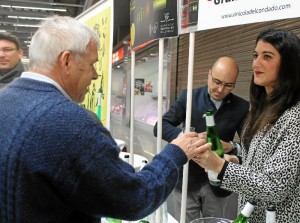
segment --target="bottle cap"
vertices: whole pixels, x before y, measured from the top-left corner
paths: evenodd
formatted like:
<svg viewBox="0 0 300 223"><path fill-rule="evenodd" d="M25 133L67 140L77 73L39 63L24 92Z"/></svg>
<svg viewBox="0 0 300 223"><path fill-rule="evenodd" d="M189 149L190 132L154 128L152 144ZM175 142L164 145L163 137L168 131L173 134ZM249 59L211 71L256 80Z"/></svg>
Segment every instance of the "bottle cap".
<svg viewBox="0 0 300 223"><path fill-rule="evenodd" d="M208 111L202 116L206 118L206 125L209 126L215 126L214 116L213 115L212 111Z"/></svg>
<svg viewBox="0 0 300 223"><path fill-rule="evenodd" d="M244 216L249 217L250 217L250 216L254 209L254 205L256 204L252 204L249 202L247 202L245 206L241 212ZM253 201L252 203L254 203Z"/></svg>
<svg viewBox="0 0 300 223"><path fill-rule="evenodd" d="M274 205L270 205L269 207L268 205L267 211L276 211L276 209Z"/></svg>

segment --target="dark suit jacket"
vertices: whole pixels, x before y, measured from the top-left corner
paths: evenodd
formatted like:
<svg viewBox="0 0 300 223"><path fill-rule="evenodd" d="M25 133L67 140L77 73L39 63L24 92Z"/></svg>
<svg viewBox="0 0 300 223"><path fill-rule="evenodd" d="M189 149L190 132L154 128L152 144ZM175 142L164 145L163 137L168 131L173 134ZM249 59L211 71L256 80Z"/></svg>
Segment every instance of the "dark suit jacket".
<svg viewBox="0 0 300 223"><path fill-rule="evenodd" d="M249 110L249 103L245 100L231 93L224 99L219 109L217 110L208 93L208 86L204 86L204 87L193 89L192 98L191 126L195 127L195 131L199 133L206 131L206 124L205 119L203 116L207 110L212 110L214 114L215 122L217 130L221 139L227 142L233 140L236 132L240 136L242 129L244 120ZM170 142L178 136L182 129L177 127L178 126L185 123L186 115L186 110L187 90L183 90L182 94L162 117L162 138L167 141ZM190 188L197 185L208 177L203 168L202 168L192 160L189 163L189 178L188 183ZM154 127L154 135L157 136L157 123ZM180 181L177 185L181 187L181 178Z"/></svg>

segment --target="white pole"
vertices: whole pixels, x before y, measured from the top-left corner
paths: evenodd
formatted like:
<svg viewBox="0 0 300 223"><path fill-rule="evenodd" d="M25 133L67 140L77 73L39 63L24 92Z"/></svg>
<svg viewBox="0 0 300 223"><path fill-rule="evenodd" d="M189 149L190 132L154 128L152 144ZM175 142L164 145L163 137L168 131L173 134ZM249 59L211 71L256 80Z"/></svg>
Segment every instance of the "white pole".
<svg viewBox="0 0 300 223"><path fill-rule="evenodd" d="M134 165L134 128L134 124L135 98L134 94L135 84L135 52L133 49L131 52L131 103L130 126L130 157L129 162L133 167Z"/></svg>
<svg viewBox="0 0 300 223"><path fill-rule="evenodd" d="M164 44L164 39L162 38L160 39L159 40L159 58L158 77L158 110L157 131L157 153L159 153L161 152L162 140L162 109L163 91L163 70Z"/></svg>
<svg viewBox="0 0 300 223"><path fill-rule="evenodd" d="M194 57L195 33L193 32L192 32L189 35L189 50L188 69L188 73L187 94L187 103L186 114L185 127L185 131L190 131L191 117L191 104L192 98L193 78ZM188 173L189 163L188 163L184 165L183 174L182 194L181 207L181 214L180 223L185 223L186 213L187 190L188 182Z"/></svg>
<svg viewBox="0 0 300 223"><path fill-rule="evenodd" d="M162 110L163 90L163 69L164 49L164 39L162 38L160 39L159 40L159 58L158 77L158 111L157 130L157 153L159 153L161 152L162 142ZM162 207L160 207L156 212L156 223L163 223L162 218L161 220L162 211Z"/></svg>

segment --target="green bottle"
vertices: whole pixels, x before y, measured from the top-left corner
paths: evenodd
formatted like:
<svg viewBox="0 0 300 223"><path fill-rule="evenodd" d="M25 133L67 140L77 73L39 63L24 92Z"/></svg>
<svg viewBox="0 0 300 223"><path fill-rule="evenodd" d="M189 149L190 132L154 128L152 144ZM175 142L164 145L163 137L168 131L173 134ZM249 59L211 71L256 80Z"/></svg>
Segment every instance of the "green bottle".
<svg viewBox="0 0 300 223"><path fill-rule="evenodd" d="M106 218L106 221L110 223L122 223L122 220L111 218Z"/></svg>
<svg viewBox="0 0 300 223"><path fill-rule="evenodd" d="M215 124L213 113L212 111L207 111L204 116L205 116L206 120L206 124L207 142L208 142L212 143L211 150L221 157L225 156L224 155L224 150L221 143L219 136L216 129ZM220 186L221 184L221 180L218 179L218 173L216 173L210 170L208 170L208 176L210 184L214 186Z"/></svg>
<svg viewBox="0 0 300 223"><path fill-rule="evenodd" d="M213 151L221 157L225 156L224 155L224 150L221 143L219 136L216 129L215 124L213 113L212 111L208 111L205 113L206 123L206 128L207 138L207 142L211 142L212 144L211 150Z"/></svg>
<svg viewBox="0 0 300 223"><path fill-rule="evenodd" d="M234 219L233 223L247 223L249 218L253 211L256 204L253 202L247 202L243 209L239 214L235 220Z"/></svg>

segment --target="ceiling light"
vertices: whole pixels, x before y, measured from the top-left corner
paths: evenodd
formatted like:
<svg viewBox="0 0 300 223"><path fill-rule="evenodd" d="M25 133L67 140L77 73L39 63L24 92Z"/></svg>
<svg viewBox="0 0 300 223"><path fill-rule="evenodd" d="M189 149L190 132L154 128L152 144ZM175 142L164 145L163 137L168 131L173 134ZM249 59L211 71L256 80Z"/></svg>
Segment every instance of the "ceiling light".
<svg viewBox="0 0 300 223"><path fill-rule="evenodd" d="M47 18L38 17L34 17L20 16L8 16L8 18L18 19L22 19L37 20L46 20Z"/></svg>
<svg viewBox="0 0 300 223"><path fill-rule="evenodd" d="M40 25L36 25L26 24L13 24L13 26L20 27L38 27L36 28L40 27Z"/></svg>
<svg viewBox="0 0 300 223"><path fill-rule="evenodd" d="M46 8L34 7L18 6L11 6L12 8L21 9L26 9L35 10L50 11L56 11L64 12L68 11L64 8Z"/></svg>
<svg viewBox="0 0 300 223"><path fill-rule="evenodd" d="M8 5L0 5L0 7L5 8L10 8L12 6Z"/></svg>
<svg viewBox="0 0 300 223"><path fill-rule="evenodd" d="M19 6L4 5L0 5L0 7L4 8L8 8L23 9L37 10L46 11L54 11L64 12L68 11L64 8L47 8L35 7Z"/></svg>

